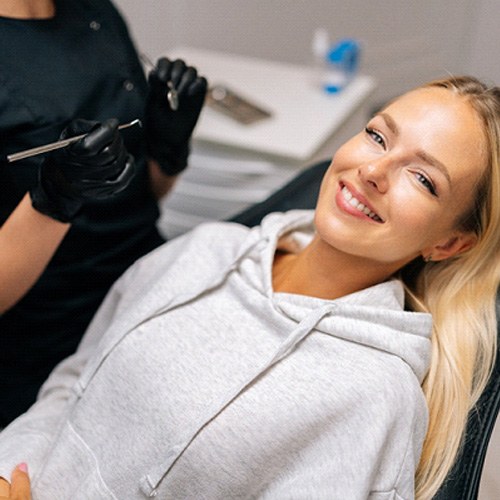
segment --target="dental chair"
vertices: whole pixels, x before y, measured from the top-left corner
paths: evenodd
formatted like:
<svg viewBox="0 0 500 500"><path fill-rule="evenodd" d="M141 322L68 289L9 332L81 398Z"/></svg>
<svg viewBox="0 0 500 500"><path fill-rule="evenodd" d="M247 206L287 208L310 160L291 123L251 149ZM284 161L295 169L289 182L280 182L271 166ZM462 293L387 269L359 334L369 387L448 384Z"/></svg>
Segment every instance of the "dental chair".
<svg viewBox="0 0 500 500"><path fill-rule="evenodd" d="M455 465L433 500L477 500L482 471L488 445L500 409L500 353L499 351L491 378L486 388L480 398L476 408L469 416L465 441L460 455ZM314 165L305 170L268 198L260 203L252 206L230 219L250 227L259 224L263 217L273 211L286 211L292 209L314 209L322 178L330 163L330 159ZM500 318L500 294L497 298L497 310ZM500 322L498 329L500 331Z"/></svg>

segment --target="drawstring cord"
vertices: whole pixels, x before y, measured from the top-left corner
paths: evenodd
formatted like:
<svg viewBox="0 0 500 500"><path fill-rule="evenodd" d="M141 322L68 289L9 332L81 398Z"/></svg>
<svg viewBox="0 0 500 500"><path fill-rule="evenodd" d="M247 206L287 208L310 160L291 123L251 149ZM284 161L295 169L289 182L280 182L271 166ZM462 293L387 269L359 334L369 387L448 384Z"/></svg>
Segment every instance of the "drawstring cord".
<svg viewBox="0 0 500 500"><path fill-rule="evenodd" d="M168 453L166 461L159 467L161 476L155 480L148 476L144 477L141 481L141 487L146 494L151 498L155 497L162 482L173 466L180 457L202 430L212 421L259 377L288 355L317 325L322 319L333 311L336 306L332 304L329 304L315 310L300 322L297 327L282 343L270 358L243 382L237 387L230 390L220 401L213 405L208 411L209 416L200 421L195 427L195 429L184 441L173 446Z"/></svg>

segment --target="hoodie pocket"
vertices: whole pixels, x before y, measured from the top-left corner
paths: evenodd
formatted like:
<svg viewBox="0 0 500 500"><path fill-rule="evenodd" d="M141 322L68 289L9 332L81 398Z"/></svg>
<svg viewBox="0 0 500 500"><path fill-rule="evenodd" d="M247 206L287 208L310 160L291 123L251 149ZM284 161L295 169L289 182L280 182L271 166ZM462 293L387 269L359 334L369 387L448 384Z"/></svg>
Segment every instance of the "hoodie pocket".
<svg viewBox="0 0 500 500"><path fill-rule="evenodd" d="M33 481L33 500L90 500L118 500L116 496L108 489L101 475L97 459L88 446L78 434L69 422L63 429L58 440L59 445L52 449L44 467Z"/></svg>

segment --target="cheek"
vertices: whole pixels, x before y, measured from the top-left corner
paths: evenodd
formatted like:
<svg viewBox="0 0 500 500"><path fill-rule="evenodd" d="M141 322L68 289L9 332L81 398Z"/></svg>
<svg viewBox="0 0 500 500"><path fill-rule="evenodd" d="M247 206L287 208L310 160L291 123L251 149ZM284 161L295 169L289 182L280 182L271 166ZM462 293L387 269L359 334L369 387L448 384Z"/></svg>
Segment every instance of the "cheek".
<svg viewBox="0 0 500 500"><path fill-rule="evenodd" d="M424 245L433 243L447 234L453 227L453 222L448 213L418 193L413 196L407 195L414 190L402 189L400 191L394 190L392 198L390 220L392 226L398 230L398 233L402 235L401 242L419 242Z"/></svg>
<svg viewBox="0 0 500 500"><path fill-rule="evenodd" d="M429 235L432 231L431 227L433 218L423 210L406 205L399 205L397 217L393 217L391 220L393 226L406 235L402 240L411 240L414 238L420 238L424 235Z"/></svg>
<svg viewBox="0 0 500 500"><path fill-rule="evenodd" d="M333 156L332 160L332 164L333 168L335 168L339 165L345 162L348 157L347 153L347 149L346 145L344 145L339 148L336 151Z"/></svg>
<svg viewBox="0 0 500 500"><path fill-rule="evenodd" d="M332 164L335 171L339 172L348 169L352 168L358 165L361 160L362 154L362 149L359 143L359 138L356 136L350 140L337 149L333 157Z"/></svg>

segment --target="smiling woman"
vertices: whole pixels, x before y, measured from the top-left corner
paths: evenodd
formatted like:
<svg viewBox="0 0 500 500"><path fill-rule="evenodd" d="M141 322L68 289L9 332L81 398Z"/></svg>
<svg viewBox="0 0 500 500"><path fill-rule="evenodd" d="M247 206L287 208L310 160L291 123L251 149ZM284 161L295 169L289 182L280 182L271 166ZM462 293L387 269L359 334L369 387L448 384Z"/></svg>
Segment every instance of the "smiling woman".
<svg viewBox="0 0 500 500"><path fill-rule="evenodd" d="M470 187L478 185L485 171L485 137L481 122L465 99L440 88L426 88L411 92L393 102L368 122L367 128L336 151L330 170L326 174L319 200L316 222L318 229L333 247L364 259L360 264L366 263L370 270L378 269L382 274L390 274L420 255L435 261L446 259L471 247L476 239L476 235L457 226L457 220L470 211L476 190ZM375 282L381 278L376 272Z"/></svg>
<svg viewBox="0 0 500 500"><path fill-rule="evenodd" d="M398 97L368 122L367 127L337 151L322 183L316 210L270 214L252 230L235 223L207 223L151 252L131 267L115 284L91 324L76 354L61 363L47 380L36 404L0 434L0 475L17 483L17 464L28 463L36 499L69 498L276 498L431 499L455 461L469 412L488 380L496 347L495 295L500 281L500 89L490 89L471 77L438 81Z"/></svg>

